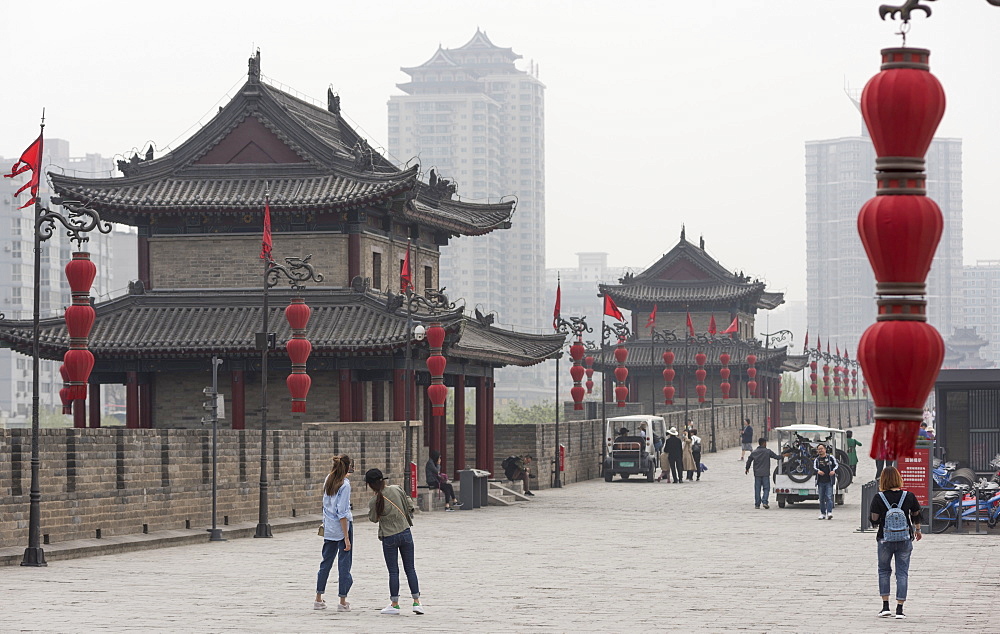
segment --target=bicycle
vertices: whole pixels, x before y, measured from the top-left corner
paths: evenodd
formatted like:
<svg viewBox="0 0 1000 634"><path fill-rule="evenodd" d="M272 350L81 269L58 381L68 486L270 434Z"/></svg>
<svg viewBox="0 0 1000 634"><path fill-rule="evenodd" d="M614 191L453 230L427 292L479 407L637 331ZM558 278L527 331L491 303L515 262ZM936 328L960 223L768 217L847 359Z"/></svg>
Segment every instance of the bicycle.
<svg viewBox="0 0 1000 634"><path fill-rule="evenodd" d="M943 497L935 499L932 504L932 529L934 533L939 534L958 524L959 518L964 522L985 521L990 528L994 528L1000 519L1000 482L982 480L971 486L958 485L955 490L946 492Z"/></svg>

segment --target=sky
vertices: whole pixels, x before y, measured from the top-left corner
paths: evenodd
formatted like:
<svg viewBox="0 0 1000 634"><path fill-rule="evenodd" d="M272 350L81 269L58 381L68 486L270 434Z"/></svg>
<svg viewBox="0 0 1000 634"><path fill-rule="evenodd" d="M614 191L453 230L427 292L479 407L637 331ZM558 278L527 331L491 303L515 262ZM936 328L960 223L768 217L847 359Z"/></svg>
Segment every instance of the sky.
<svg viewBox="0 0 1000 634"><path fill-rule="evenodd" d="M46 136L70 140L72 154L122 155L155 144L158 156L194 132L245 81L247 57L259 46L264 75L323 102L328 85L340 94L343 111L377 147L387 145L387 99L407 77L399 67L423 64L439 46L460 47L481 27L496 44L522 54L522 70L534 59L546 89L546 266L575 267L577 251L607 251L612 265L645 268L675 244L683 223L690 241L704 235L708 252L727 266L765 280L790 301L805 300L805 141L859 135L861 117L845 95L845 86L858 91L878 69L880 48L900 45L899 22L880 21L877 7L886 0L754 0L564 1L300 2L71 2L61 1L10 4L0 25L0 52L8 75L0 105L0 156L15 157L35 138L42 107L46 108ZM943 0L931 3L933 18L916 14L906 43L931 49L931 68L947 92L948 108L937 134L964 140L964 260L1000 259L994 167L1000 163L1000 37L1000 10L981 0Z"/></svg>

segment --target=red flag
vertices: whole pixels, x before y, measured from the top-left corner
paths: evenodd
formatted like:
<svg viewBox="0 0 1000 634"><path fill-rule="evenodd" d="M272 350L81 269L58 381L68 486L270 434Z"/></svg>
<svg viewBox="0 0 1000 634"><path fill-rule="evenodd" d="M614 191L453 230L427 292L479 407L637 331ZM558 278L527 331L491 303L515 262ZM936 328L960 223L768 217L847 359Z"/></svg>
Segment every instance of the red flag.
<svg viewBox="0 0 1000 634"><path fill-rule="evenodd" d="M733 321L731 323L721 334L732 334L737 332L738 328L738 318L734 317Z"/></svg>
<svg viewBox="0 0 1000 634"><path fill-rule="evenodd" d="M688 310L686 320L687 329L688 327L689 336L693 337L695 336L695 332L693 324L690 313Z"/></svg>
<svg viewBox="0 0 1000 634"><path fill-rule="evenodd" d="M553 316L553 329L558 332L558 322L561 316L561 281L557 281L557 290L554 309Z"/></svg>
<svg viewBox="0 0 1000 634"><path fill-rule="evenodd" d="M803 348L804 352L808 347L809 339L808 328L805 335L805 339Z"/></svg>
<svg viewBox="0 0 1000 634"><path fill-rule="evenodd" d="M409 290L413 289L412 276L410 261L410 243L408 242L406 254L401 269L400 278L401 276L401 292L405 293Z"/></svg>
<svg viewBox="0 0 1000 634"><path fill-rule="evenodd" d="M710 323L709 325L708 332L711 334L715 334L717 333L717 329L716 322L713 314L710 319Z"/></svg>
<svg viewBox="0 0 1000 634"><path fill-rule="evenodd" d="M613 317L621 321L625 321L624 316L614 302L610 295L605 295L604 308L604 315Z"/></svg>
<svg viewBox="0 0 1000 634"><path fill-rule="evenodd" d="M839 343L836 347L836 356L838 357L840 356Z"/></svg>
<svg viewBox="0 0 1000 634"><path fill-rule="evenodd" d="M656 318L658 305L654 303L654 308L650 314L645 327L652 329L655 325Z"/></svg>
<svg viewBox="0 0 1000 634"><path fill-rule="evenodd" d="M822 345L821 344L821 340L819 336L817 336L816 350L819 352L821 352Z"/></svg>
<svg viewBox="0 0 1000 634"><path fill-rule="evenodd" d="M829 355L830 353L829 341L828 340L826 353Z"/></svg>
<svg viewBox="0 0 1000 634"><path fill-rule="evenodd" d="M260 254L260 258L270 262L271 259L271 254L273 245L272 241L271 220L269 206L269 197L265 203L263 228L262 247Z"/></svg>
<svg viewBox="0 0 1000 634"><path fill-rule="evenodd" d="M4 178L12 178L26 171L31 170L32 174L28 182L16 191L15 196L20 195L25 189L29 189L31 197L25 204L20 206L19 210L37 202L38 191L41 171L40 166L43 150L43 137L41 133L39 137L24 151L18 161L13 165L9 174L4 174Z"/></svg>

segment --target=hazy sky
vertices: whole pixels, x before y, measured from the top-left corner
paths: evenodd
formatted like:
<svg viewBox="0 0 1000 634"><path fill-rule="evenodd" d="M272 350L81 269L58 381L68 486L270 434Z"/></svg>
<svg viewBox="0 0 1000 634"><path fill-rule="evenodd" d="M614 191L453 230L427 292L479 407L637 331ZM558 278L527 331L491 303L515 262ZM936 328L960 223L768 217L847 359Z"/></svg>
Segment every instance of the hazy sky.
<svg viewBox="0 0 1000 634"><path fill-rule="evenodd" d="M765 279L791 301L805 299L804 141L860 134L861 118L844 94L845 81L858 91L878 69L880 48L899 45L898 22L881 22L877 17L878 0L663 0L655 2L559 2L508 0L501 2L178 2L13 2L4 12L0 43L6 78L0 109L0 156L17 156L36 135L41 108L47 107L47 136L70 140L72 153L125 154L152 141L159 150L188 137L246 78L246 61L255 46L262 50L262 73L324 102L328 84L341 94L343 110L378 145L386 145L386 101L406 77L398 68L424 63L439 46L461 47L480 26L495 43L538 63L546 91L547 266L574 266L576 251L609 251L612 265L648 266L676 242L681 223L687 223L689 240L705 234L708 250L725 265ZM907 43L932 48L931 67L946 89L949 104L938 135L964 139L964 260L999 259L995 167L1000 161L1000 36L1000 10L981 0L943 0L932 3L933 18L916 17Z"/></svg>

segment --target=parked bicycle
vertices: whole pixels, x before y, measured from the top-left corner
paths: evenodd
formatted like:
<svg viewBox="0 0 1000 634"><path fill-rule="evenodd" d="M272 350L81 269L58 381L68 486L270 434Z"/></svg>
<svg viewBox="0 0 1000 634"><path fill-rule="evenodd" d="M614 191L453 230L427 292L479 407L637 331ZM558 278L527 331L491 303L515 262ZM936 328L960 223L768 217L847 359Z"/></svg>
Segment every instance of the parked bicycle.
<svg viewBox="0 0 1000 634"><path fill-rule="evenodd" d="M951 527L956 526L960 518L963 523L968 522L983 521L991 528L995 527L1000 517L1000 483L995 475L992 481L981 480L973 485L957 485L955 490L945 492L943 496L932 500L933 533L943 533Z"/></svg>
<svg viewBox="0 0 1000 634"><path fill-rule="evenodd" d="M972 485L976 480L976 476L975 472L968 468L959 468L956 462L942 462L935 459L932 469L932 473L935 489L944 490L955 490L957 485Z"/></svg>

